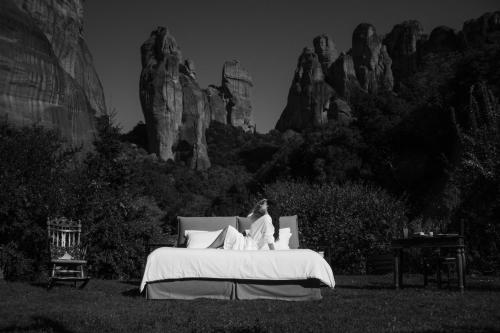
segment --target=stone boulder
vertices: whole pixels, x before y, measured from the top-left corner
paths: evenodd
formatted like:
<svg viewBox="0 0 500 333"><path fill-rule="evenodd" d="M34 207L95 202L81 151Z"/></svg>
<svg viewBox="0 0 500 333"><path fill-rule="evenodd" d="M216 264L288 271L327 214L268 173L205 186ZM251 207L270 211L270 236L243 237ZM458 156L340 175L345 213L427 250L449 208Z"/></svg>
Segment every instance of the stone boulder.
<svg viewBox="0 0 500 333"><path fill-rule="evenodd" d="M159 27L151 33L150 37L141 47L142 70L140 80L140 97L142 109L145 117L148 136L149 151L156 154L163 160L169 159L183 161L193 169L204 170L210 166L206 145L205 132L207 124L205 117L205 96L195 79L194 64L190 61L182 62L182 53L174 38L165 27Z"/></svg>
<svg viewBox="0 0 500 333"><path fill-rule="evenodd" d="M224 97L226 100L227 122L233 126L240 127L245 131L255 132L255 126L252 117L251 90L253 86L252 79L250 75L241 65L236 59L232 61L226 61L223 66L222 75L222 89Z"/></svg>
<svg viewBox="0 0 500 333"><path fill-rule="evenodd" d="M92 63L92 57L82 36L83 26L83 5L81 0L52 1L32 0L2 0L0 4L0 85L0 117L19 125L26 125L36 123L49 128L58 129L67 140L69 144L90 147L95 137L95 116L106 114L103 89Z"/></svg>
<svg viewBox="0 0 500 333"><path fill-rule="evenodd" d="M352 40L352 56L357 79L363 89L370 93L377 93L383 91L392 91L394 83L392 71L392 61L387 51L380 38L377 34L375 29L371 24L363 23L356 27L353 33Z"/></svg>
<svg viewBox="0 0 500 333"><path fill-rule="evenodd" d="M384 43L386 45L388 54L392 60L392 69L395 80L399 81L408 77L416 72L420 61L422 57L422 46L426 39L421 23L415 20L411 20L400 23L394 26L390 33L385 36Z"/></svg>

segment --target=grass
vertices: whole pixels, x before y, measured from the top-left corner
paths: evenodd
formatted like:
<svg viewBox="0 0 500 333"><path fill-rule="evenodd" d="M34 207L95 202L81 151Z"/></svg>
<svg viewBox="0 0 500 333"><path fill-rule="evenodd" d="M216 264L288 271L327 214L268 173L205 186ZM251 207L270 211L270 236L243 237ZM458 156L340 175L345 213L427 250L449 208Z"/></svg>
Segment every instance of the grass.
<svg viewBox="0 0 500 333"><path fill-rule="evenodd" d="M67 285L59 285L47 292L42 285L0 281L0 332L233 332L342 332L346 331L369 332L395 331L400 332L500 332L500 278L484 277L468 278L468 290L463 294L453 290L438 289L433 286L426 288L420 287L422 278L412 277L408 281L414 285L399 291L391 289L392 276L336 276L337 286L334 290L323 288L323 301L293 302L258 300L254 301L222 301L202 299L193 301L147 301L139 295L137 289L138 282L92 280L84 290L79 290Z"/></svg>

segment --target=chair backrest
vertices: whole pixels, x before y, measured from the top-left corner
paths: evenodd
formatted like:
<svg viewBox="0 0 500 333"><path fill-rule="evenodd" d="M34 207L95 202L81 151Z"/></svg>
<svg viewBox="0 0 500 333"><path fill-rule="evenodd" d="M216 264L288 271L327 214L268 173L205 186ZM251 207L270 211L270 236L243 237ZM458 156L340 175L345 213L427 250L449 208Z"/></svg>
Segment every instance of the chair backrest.
<svg viewBox="0 0 500 333"><path fill-rule="evenodd" d="M79 221L71 220L64 217L60 217L56 218L49 218L47 221L48 238L49 242L51 257L53 259L83 259L85 252L81 242L81 222Z"/></svg>

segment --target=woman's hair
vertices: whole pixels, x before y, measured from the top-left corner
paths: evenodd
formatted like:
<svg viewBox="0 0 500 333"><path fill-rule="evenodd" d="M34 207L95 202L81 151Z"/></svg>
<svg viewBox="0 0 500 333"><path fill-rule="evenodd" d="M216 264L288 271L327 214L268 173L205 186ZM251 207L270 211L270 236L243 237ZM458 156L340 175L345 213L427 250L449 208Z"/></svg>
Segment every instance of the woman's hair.
<svg viewBox="0 0 500 333"><path fill-rule="evenodd" d="M256 203L250 213L251 216L253 220L256 220L264 215L265 214L261 212L260 209L261 206L269 200L266 199L261 199Z"/></svg>

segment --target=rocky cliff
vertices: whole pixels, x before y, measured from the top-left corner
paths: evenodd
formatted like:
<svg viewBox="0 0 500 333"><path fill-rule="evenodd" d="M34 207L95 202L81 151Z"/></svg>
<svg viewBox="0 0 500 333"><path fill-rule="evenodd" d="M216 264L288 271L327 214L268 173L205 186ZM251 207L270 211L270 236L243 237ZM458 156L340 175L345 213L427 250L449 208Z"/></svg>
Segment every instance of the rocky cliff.
<svg viewBox="0 0 500 333"><path fill-rule="evenodd" d="M205 133L211 122L215 121L241 128L246 131L254 131L255 127L252 118L251 92L252 80L248 72L242 67L238 61L227 61L223 66L221 87L212 85L205 89L201 89L197 81L194 63L187 59L183 61L182 53L175 40L166 27L159 27L151 33L150 37L141 47L142 70L140 80L140 96L142 108L145 117L148 136L149 152L157 154L162 160L170 160L183 161L193 169L204 170L210 167L210 161L208 155Z"/></svg>
<svg viewBox="0 0 500 333"><path fill-rule="evenodd" d="M252 118L251 89L253 86L252 79L248 72L247 72L236 59L232 61L226 61L223 66L222 77L222 91L227 101L226 106L228 123L236 127L240 127L247 131L255 131L255 125Z"/></svg>
<svg viewBox="0 0 500 333"><path fill-rule="evenodd" d="M0 4L0 96L0 116L15 123L23 125L37 123L47 127L59 129L63 135L70 143L89 145L95 138L94 116L105 114L106 110L102 86L93 65L92 57L83 38L83 2L79 0L2 0Z"/></svg>
<svg viewBox="0 0 500 333"><path fill-rule="evenodd" d="M323 34L313 39L314 49L305 48L299 58L298 65L290 88L286 106L276 125L276 129L283 131L290 129L300 131L306 128L315 127L334 122L347 124L353 119L348 104L352 96L358 91L370 94L375 94L397 90L400 83L404 81L417 72L425 57L431 53L437 53L464 50L469 47L500 42L500 12L486 13L478 18L465 22L462 31L457 32L446 26L435 27L429 36L425 34L421 23L415 20L409 20L395 26L383 39L378 35L373 25L365 23L359 24L355 29L352 36L352 47L349 51L338 54L331 37Z"/></svg>

